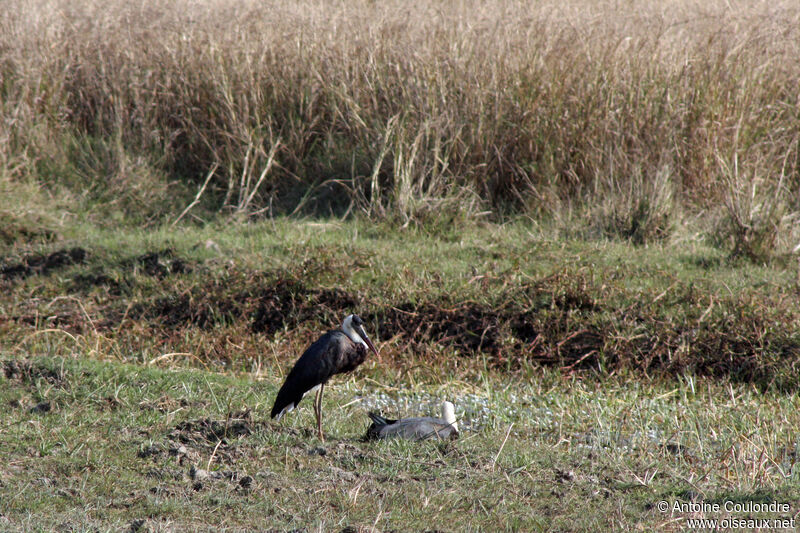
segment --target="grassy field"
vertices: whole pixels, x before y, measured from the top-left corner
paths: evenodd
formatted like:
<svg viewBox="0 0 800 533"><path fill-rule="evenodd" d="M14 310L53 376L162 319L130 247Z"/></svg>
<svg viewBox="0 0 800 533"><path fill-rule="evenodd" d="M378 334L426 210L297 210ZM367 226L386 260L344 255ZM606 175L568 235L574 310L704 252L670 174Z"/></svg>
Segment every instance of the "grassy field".
<svg viewBox="0 0 800 533"><path fill-rule="evenodd" d="M632 370L655 376L698 373L794 391L800 382L793 368L798 355L797 265L789 258L758 266L694 241L638 249L628 243L556 239L524 222L502 225L472 224L432 234L364 221L329 222L276 219L256 225L212 224L202 228L147 230L99 230L93 226L74 226L61 243L44 245L39 252L22 250L5 256L1 282L11 288L1 298L5 302L4 345L47 350L49 337L30 336L28 327L64 329L73 336L76 349L99 350L108 358L145 363L171 352L170 362L186 361L236 371L257 371L287 352L296 353L314 333L328 327L356 308L373 326L388 360L408 368L435 363L451 373L460 362L480 356L492 369L523 373L538 364L611 373Z"/></svg>
<svg viewBox="0 0 800 533"><path fill-rule="evenodd" d="M795 470L798 397L758 392L749 387L690 378L671 384L616 380L593 381L542 370L533 378L487 376L480 382L447 381L440 385L378 380L381 372L371 367L328 388L325 444L314 437L312 412L305 408L279 425L266 421L277 382L249 377L68 358L33 357L3 362L3 434L0 520L4 530L106 531L142 527L141 531L288 530L329 531L471 531L681 530L687 517L703 513L661 513L656 502L780 501L791 504L792 513L742 513L737 516L794 516L800 494ZM367 423L364 406L379 404L391 412L427 411L443 395L453 399L466 430L455 443L361 442Z"/></svg>
<svg viewBox="0 0 800 533"><path fill-rule="evenodd" d="M688 530L693 518L793 519L800 510L797 470L800 378L800 141L800 5L795 1L679 0L491 2L238 1L7 0L0 26L0 531L527 531ZM317 440L308 404L276 423L267 418L277 389L295 359L319 334L357 311L381 353L325 390L327 442ZM363 442L369 409L394 417L437 414L442 399L454 401L462 435L453 443ZM776 511L751 508L771 501L786 507Z"/></svg>
<svg viewBox="0 0 800 533"><path fill-rule="evenodd" d="M639 248L626 243L554 239L525 223L472 225L468 231L429 234L361 221L307 221L281 218L254 225L217 224L149 232L73 226L58 243L11 248L3 259L0 335L4 445L0 451L0 519L7 530L230 530L389 531L683 529L686 519L715 513L658 512L657 503L784 502L792 513L718 513L739 518L793 516L800 496L796 470L800 328L795 264L757 266L695 242ZM313 432L313 415L308 405L276 424L267 418L275 392L291 363L316 335L354 310L364 316L381 353L351 376L335 379L325 396L327 441L321 444ZM401 416L437 413L442 398L454 400L463 435L453 443L362 443L370 408Z"/></svg>

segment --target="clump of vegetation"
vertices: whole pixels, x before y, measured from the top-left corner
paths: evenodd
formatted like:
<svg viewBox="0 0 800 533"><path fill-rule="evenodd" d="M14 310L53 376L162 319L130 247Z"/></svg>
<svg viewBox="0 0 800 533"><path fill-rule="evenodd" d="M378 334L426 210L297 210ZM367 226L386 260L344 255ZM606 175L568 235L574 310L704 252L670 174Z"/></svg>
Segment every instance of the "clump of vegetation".
<svg viewBox="0 0 800 533"><path fill-rule="evenodd" d="M19 243L41 243L54 240L58 235L58 226L53 213L48 209L53 205L42 192L36 183L27 180L21 182L11 178L8 173L0 170L0 197L4 199L0 206L0 245L7 246L12 246Z"/></svg>
<svg viewBox="0 0 800 533"><path fill-rule="evenodd" d="M720 236L726 237L732 242L733 256L743 256L755 261L764 261L773 256L776 249L786 249L788 243L779 241L796 235L794 229L798 220L798 212L792 210L790 199L793 195L788 193L784 168L775 180L767 178L761 174L762 168L754 168L743 170L739 168L738 159L735 155L731 163L721 161L720 165L723 171L722 192L725 207L724 228ZM742 175L746 171L750 175Z"/></svg>
<svg viewBox="0 0 800 533"><path fill-rule="evenodd" d="M675 255L681 246L652 245L652 258L625 245L625 259L615 258L611 245L592 251L584 244L577 262L558 242L549 244L505 230L474 228L471 243L444 241L407 230L385 242L396 251L390 254L373 237L351 242L359 223L342 224L328 231L333 237L295 248L291 243L315 237L286 220L251 225L252 234L267 242L244 241L236 229L226 249L251 249L253 254L223 252L195 244L173 242L174 232L165 232L166 241L138 238L115 253L104 247L50 247L44 252L11 255L0 259L0 283L8 289L0 301L6 312L4 347L25 350L42 329L66 332L73 341L119 359L151 361L166 353L189 364L245 370L263 365L265 350L281 360L292 360L301 347L287 343L286 332L297 342L339 323L344 315L357 312L373 326L376 340L387 343L381 353L385 362L409 369L420 363L430 368L481 367L514 373L541 366L605 374L630 371L649 376L703 375L796 391L800 383L793 368L800 359L800 310L796 304L795 271L777 266L757 272L718 257ZM57 342L47 349L60 353L71 345ZM232 258L220 263L217 252ZM492 252L481 251L491 241ZM487 271L474 270L485 263Z"/></svg>
<svg viewBox="0 0 800 533"><path fill-rule="evenodd" d="M732 239L732 252L757 258L789 243L791 228L775 221L796 216L800 165L797 150L800 126L797 119L799 67L792 44L800 39L795 1L733 7L725 1L698 3L674 0L666 10L660 2L639 2L634 10L578 0L523 5L498 1L490 6L470 1L444 9L432 2L271 3L211 1L203 5L152 0L142 3L49 0L34 7L16 0L7 4L0 34L0 117L7 128L0 140L0 159L17 180L28 177L47 189L67 187L98 224L133 217L137 223L172 221L190 204L189 218L219 211L251 216L298 212L341 215L357 209L368 216L401 222L515 213L564 219L563 210L590 215L602 233L646 243L670 236L676 216L718 216L718 208L726 204L732 225L709 225ZM762 190L771 200L743 205L740 192Z"/></svg>
<svg viewBox="0 0 800 533"><path fill-rule="evenodd" d="M601 230L603 234L612 238L621 237L629 240L635 244L644 244L663 240L671 236L675 222L679 215L671 169L667 166L656 170L652 176L645 176L640 169L628 179L618 183L613 178L597 185L605 191L594 194L599 202L592 212L593 224Z"/></svg>

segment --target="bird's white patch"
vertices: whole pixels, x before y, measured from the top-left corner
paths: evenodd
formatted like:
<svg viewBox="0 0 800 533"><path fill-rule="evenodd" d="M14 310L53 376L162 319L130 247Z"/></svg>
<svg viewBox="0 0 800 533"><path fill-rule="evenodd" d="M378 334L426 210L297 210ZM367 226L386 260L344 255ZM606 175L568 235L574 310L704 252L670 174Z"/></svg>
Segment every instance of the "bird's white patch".
<svg viewBox="0 0 800 533"><path fill-rule="evenodd" d="M279 412L276 418L276 421L279 421L284 414L290 412L295 408L295 404L294 403L290 403Z"/></svg>
<svg viewBox="0 0 800 533"><path fill-rule="evenodd" d="M367 347L366 343L352 325L352 320L354 315L351 314L346 317L343 322L341 327L344 332L353 342L362 344Z"/></svg>
<svg viewBox="0 0 800 533"><path fill-rule="evenodd" d="M284 414L290 412L295 409L296 405L295 403L290 403L280 411L276 417L276 421L279 421ZM320 383L309 390L301 394L300 401L306 394L317 391L320 387ZM299 399L298 402L299 404Z"/></svg>
<svg viewBox="0 0 800 533"><path fill-rule="evenodd" d="M456 432L458 429L454 412L454 405L448 401L444 401L442 405L442 416L446 423L450 425Z"/></svg>

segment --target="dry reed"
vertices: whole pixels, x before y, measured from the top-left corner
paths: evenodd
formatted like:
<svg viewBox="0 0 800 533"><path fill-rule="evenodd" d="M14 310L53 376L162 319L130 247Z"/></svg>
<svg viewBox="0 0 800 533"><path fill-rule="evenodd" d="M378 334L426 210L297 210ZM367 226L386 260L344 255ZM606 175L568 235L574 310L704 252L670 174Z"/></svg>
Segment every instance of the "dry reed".
<svg viewBox="0 0 800 533"><path fill-rule="evenodd" d="M248 213L307 211L343 213L354 206L373 216L412 219L445 213L522 212L535 216L556 216L577 206L604 230L645 241L666 235L676 211L711 212L728 222L717 227L753 256L793 236L790 222L798 210L800 119L800 6L796 2L590 1L397 2L251 1L123 1L8 0L0 29L0 113L6 130L0 137L0 157L7 180L28 174L45 185L68 184L105 191L128 210L151 205L155 197L174 197L176 180L191 200L213 166L218 166L203 196L209 207ZM169 208L173 219L189 201ZM745 207L740 198L746 191L752 197Z"/></svg>

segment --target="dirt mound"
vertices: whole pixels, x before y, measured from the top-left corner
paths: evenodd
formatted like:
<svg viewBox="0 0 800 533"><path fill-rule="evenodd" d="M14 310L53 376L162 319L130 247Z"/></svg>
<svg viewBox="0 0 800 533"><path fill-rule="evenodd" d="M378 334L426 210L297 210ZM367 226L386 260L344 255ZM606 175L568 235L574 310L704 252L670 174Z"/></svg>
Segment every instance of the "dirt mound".
<svg viewBox="0 0 800 533"><path fill-rule="evenodd" d="M20 360L3 360L2 365L3 372L6 378L24 383L34 383L40 379L42 379L54 386L63 388L67 386L67 376L63 373L46 367L34 361L24 359Z"/></svg>
<svg viewBox="0 0 800 533"><path fill-rule="evenodd" d="M221 441L225 444L227 440L249 435L253 432L252 421L247 412L243 418L241 414L236 418L231 418L224 420L215 420L208 418L182 422L176 425L169 435L171 439L186 443L196 444L201 443L210 443L214 445Z"/></svg>
<svg viewBox="0 0 800 533"><path fill-rule="evenodd" d="M346 312L354 312L357 304L357 297L338 289L309 290L301 283L294 280L277 280L274 285L266 289L259 295L257 307L253 315L251 326L252 331L271 335L286 327L294 327L308 320L315 320L323 323L328 322L336 325L341 319L341 315Z"/></svg>
<svg viewBox="0 0 800 533"><path fill-rule="evenodd" d="M167 328L190 326L209 329L218 325L244 321L249 324L252 332L265 334L270 336L286 328L291 328L310 320L337 325L344 313L354 311L358 301L357 297L337 289L310 289L298 280L267 273L247 273L232 271L223 276L209 280L186 291L176 292L147 301L139 302L131 307L128 316L134 320L143 319Z"/></svg>
<svg viewBox="0 0 800 533"><path fill-rule="evenodd" d="M75 264L83 263L88 255L85 249L78 247L60 250L47 254L34 254L26 256L19 262L7 264L3 260L3 265L0 269L0 279L12 280L13 279L24 279L32 275L45 275L53 271Z"/></svg>
<svg viewBox="0 0 800 533"><path fill-rule="evenodd" d="M151 342L168 352L190 352L201 362L222 362L258 357L260 335L271 337L284 331L310 338L338 325L347 313L357 312L366 320L369 333L386 344L389 358L408 351L434 364L437 357L454 353L462 357L486 356L489 364L509 371L534 362L566 369L630 369L650 374L678 375L687 372L752 382L796 384L794 361L800 360L800 346L796 328L786 326L797 323L796 299L791 295L777 295L766 302L746 295L714 296L690 286L665 293L675 302L657 301L665 295L628 294L622 286L599 284L582 271L563 271L524 283L505 285L506 290L487 292L487 301L467 301L446 295L419 295L417 301L364 300L358 292L314 286L318 273L323 280L343 273L354 265L332 261L328 256L294 265L293 269L255 272L228 266L224 269L202 268L167 248L129 257L110 267L93 264L72 275L69 292L87 293L79 309L73 297L43 304L34 298L17 316L0 317L0 323L12 322L21 326L59 328L78 334L87 330L126 334L136 331L130 342ZM88 253L79 247L0 264L0 281L45 273L77 263L86 263ZM30 363L5 363L3 370L14 379L59 379ZM206 439L219 437L219 427L207 420ZM476 279L477 283L492 283L496 281ZM94 287L106 288L98 295Z"/></svg>
<svg viewBox="0 0 800 533"><path fill-rule="evenodd" d="M595 329L572 330L566 317L584 316L598 311L600 306L589 293L586 280L580 277L552 276L532 284L517 288L514 292L504 295L499 306L472 302L451 303L446 302L405 303L367 313L364 317L368 323L377 325L380 339L398 337L407 343L408 347L418 353L427 353L434 344L454 348L463 355L469 356L481 353L492 355L497 363L505 364L509 360L524 359L582 367L594 365L604 344L604 335Z"/></svg>
<svg viewBox="0 0 800 533"><path fill-rule="evenodd" d="M594 330L572 331L565 317L596 312L599 307L583 284L569 278L558 280L548 279L506 297L501 305L471 302L410 302L384 307L363 305L359 295L336 288L311 289L300 280L272 272L252 273L230 270L223 275L193 286L189 290L176 291L149 301L141 301L131 307L127 316L134 320L145 320L171 334L183 327L196 327L209 330L220 325L247 324L252 332L272 336L277 332L312 324L316 328L334 328L345 314L357 312L375 329L379 339L399 338L418 354L429 354L435 346L454 348L464 356L482 353L492 355L500 362L522 358L587 366L594 364L597 358L586 354L601 351L605 336Z"/></svg>
<svg viewBox="0 0 800 533"><path fill-rule="evenodd" d="M411 350L423 354L429 352L432 345L437 345L455 348L460 354L469 356L481 353L492 355L498 363L519 358L586 367L596 363L596 355L603 345L603 336L598 332L585 330L560 338L547 328L533 312L513 305L498 309L489 306L470 303L444 308L429 304L417 305L407 303L367 315L366 320L377 325L380 338L385 339L396 337L403 339Z"/></svg>
<svg viewBox="0 0 800 533"><path fill-rule="evenodd" d="M414 344L429 343L436 343L457 348L461 352L471 353L482 352L496 353L501 347L501 329L504 329L508 318L502 311L498 312L487 307L469 303L459 305L453 308L442 308L428 303L419 305L406 303L392 307L369 314L364 317L369 324L377 324L379 337L385 339L399 336Z"/></svg>
<svg viewBox="0 0 800 533"><path fill-rule="evenodd" d="M177 255L171 248L165 248L125 259L110 268L98 266L79 273L73 277L68 288L70 292L86 292L95 287L105 287L110 295L120 295L127 292L136 285L135 275L140 274L161 279L174 275L191 273L195 268L194 263Z"/></svg>
<svg viewBox="0 0 800 533"><path fill-rule="evenodd" d="M262 431L267 422L253 420L250 409L229 413L227 418L219 420L206 417L200 419L186 420L179 423L167 434L163 444L157 443L142 447L137 455L141 458L151 458L158 460L166 456L177 457L179 464L197 464L201 457L213 454L217 463L232 464L246 452L242 450L249 445L238 441L255 432L260 427Z"/></svg>
<svg viewBox="0 0 800 533"><path fill-rule="evenodd" d="M172 274L183 274L191 272L193 269L190 263L179 257L177 257L172 249L166 248L165 250L149 252L140 256L136 257L133 263L142 268L147 275L162 278Z"/></svg>
<svg viewBox="0 0 800 533"><path fill-rule="evenodd" d="M95 287L101 286L106 288L111 295L117 296L122 294L123 284L99 270L96 269L88 273L80 273L73 277L68 288L69 292L86 292Z"/></svg>

